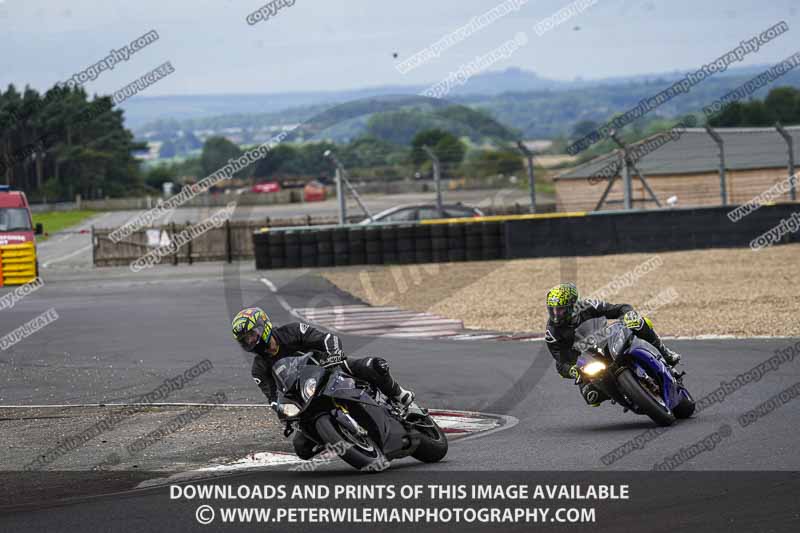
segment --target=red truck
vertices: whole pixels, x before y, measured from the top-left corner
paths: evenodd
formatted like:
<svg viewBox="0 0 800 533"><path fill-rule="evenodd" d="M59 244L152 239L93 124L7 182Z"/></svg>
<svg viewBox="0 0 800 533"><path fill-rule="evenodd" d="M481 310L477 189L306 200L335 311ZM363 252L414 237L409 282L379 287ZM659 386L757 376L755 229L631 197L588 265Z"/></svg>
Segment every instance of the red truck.
<svg viewBox="0 0 800 533"><path fill-rule="evenodd" d="M11 191L8 186L0 185L0 286L9 285L19 285L35 280L38 276L38 265L36 251L35 235L43 234L42 224L37 224L33 227L30 208L24 193L20 191Z"/></svg>

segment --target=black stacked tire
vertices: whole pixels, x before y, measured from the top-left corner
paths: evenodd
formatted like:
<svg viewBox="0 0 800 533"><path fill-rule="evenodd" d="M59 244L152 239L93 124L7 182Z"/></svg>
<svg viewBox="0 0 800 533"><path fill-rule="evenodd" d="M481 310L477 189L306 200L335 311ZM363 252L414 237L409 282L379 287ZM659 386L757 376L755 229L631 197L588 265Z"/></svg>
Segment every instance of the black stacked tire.
<svg viewBox="0 0 800 533"><path fill-rule="evenodd" d="M466 257L465 244L465 231L464 224L457 223L447 224L448 246L448 260L452 262L459 261L464 261Z"/></svg>
<svg viewBox="0 0 800 533"><path fill-rule="evenodd" d="M485 222L481 224L482 228L482 258L485 260L499 259L503 257L502 250L503 235L502 237L503 226L501 222Z"/></svg>
<svg viewBox="0 0 800 533"><path fill-rule="evenodd" d="M347 228L336 228L332 230L333 261L335 266L350 265L350 255L349 232Z"/></svg>
<svg viewBox="0 0 800 533"><path fill-rule="evenodd" d="M383 264L395 264L398 262L397 241L397 228L394 226L381 226L381 240Z"/></svg>
<svg viewBox="0 0 800 533"><path fill-rule="evenodd" d="M362 265L366 263L365 236L365 232L363 227L359 227L355 228L350 228L348 234L348 238L350 250L349 263L351 265Z"/></svg>
<svg viewBox="0 0 800 533"><path fill-rule="evenodd" d="M473 261L482 260L483 256L482 252L483 246L482 229L483 223L476 222L472 223L464 224L465 238L465 253L467 261Z"/></svg>
<svg viewBox="0 0 800 533"><path fill-rule="evenodd" d="M260 270L269 269L271 268L271 261L269 253L269 232L257 232L253 234L253 243L256 269Z"/></svg>
<svg viewBox="0 0 800 533"><path fill-rule="evenodd" d="M301 266L301 253L300 232L293 230L289 230L284 233L285 244L286 262L286 268L297 268Z"/></svg>
<svg viewBox="0 0 800 533"><path fill-rule="evenodd" d="M313 230L306 230L300 233L301 251L301 267L313 267L317 266L317 232Z"/></svg>
<svg viewBox="0 0 800 533"><path fill-rule="evenodd" d="M364 233L365 245L366 264L382 264L382 249L381 232L380 227L372 226L367 226Z"/></svg>
<svg viewBox="0 0 800 533"><path fill-rule="evenodd" d="M414 226L410 225L406 225L397 227L397 242L398 264L410 264L415 262L416 258L414 240Z"/></svg>
<svg viewBox="0 0 800 533"><path fill-rule="evenodd" d="M333 266L334 264L333 252L332 231L331 229L321 229L316 230L317 236L317 262L318 266L323 267Z"/></svg>
<svg viewBox="0 0 800 533"><path fill-rule="evenodd" d="M432 257L432 261L437 262L448 262L448 224L432 224L431 229Z"/></svg>
<svg viewBox="0 0 800 533"><path fill-rule="evenodd" d="M414 227L415 255L415 263L428 263L432 262L432 248L431 225L421 224Z"/></svg>
<svg viewBox="0 0 800 533"><path fill-rule="evenodd" d="M271 231L270 234L268 252L270 256L271 268L282 268L286 267L286 261L285 238L284 232L280 231Z"/></svg>

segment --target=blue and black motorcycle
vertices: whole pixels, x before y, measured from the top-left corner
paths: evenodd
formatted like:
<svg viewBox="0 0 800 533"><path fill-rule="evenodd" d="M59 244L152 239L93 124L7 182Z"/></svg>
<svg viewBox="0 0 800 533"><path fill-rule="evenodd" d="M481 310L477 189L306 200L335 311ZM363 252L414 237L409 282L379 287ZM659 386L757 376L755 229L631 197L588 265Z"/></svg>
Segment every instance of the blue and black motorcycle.
<svg viewBox="0 0 800 533"><path fill-rule="evenodd" d="M575 382L583 388L591 384L584 394L587 403L595 403L604 394L614 403L622 405L625 410L648 416L660 426L669 426L678 418L688 418L695 412L695 401L682 382L685 373L679 373L665 364L657 349L649 343L637 337L621 323L617 322L609 324L605 318L587 320L576 329L574 347L580 354L577 362L578 376Z"/></svg>

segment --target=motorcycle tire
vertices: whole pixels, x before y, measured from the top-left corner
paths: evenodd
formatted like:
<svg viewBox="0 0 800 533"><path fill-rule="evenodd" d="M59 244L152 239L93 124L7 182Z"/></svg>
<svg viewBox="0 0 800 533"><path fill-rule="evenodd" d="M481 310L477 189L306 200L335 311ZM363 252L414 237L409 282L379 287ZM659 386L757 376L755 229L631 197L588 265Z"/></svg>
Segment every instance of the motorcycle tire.
<svg viewBox="0 0 800 533"><path fill-rule="evenodd" d="M679 419L683 419L690 418L695 411L695 401L687 391L689 398L682 396L680 402L673 410L675 417Z"/></svg>
<svg viewBox="0 0 800 533"><path fill-rule="evenodd" d="M627 396L646 414L659 426L669 426L673 424L676 418L670 409L661 404L649 393L645 390L629 368L625 368L617 377L617 382L621 390Z"/></svg>
<svg viewBox="0 0 800 533"><path fill-rule="evenodd" d="M357 470L377 472L387 469L389 463L381 450L377 446L371 437L367 436L360 437L353 435L348 431L340 426L329 414L318 418L315 427L320 438L338 450L347 447L346 451L339 457Z"/></svg>
<svg viewBox="0 0 800 533"><path fill-rule="evenodd" d="M438 462L446 456L449 446L446 435L430 416L424 416L415 426L421 435L420 442L418 446L412 455L412 457L422 462L429 463Z"/></svg>

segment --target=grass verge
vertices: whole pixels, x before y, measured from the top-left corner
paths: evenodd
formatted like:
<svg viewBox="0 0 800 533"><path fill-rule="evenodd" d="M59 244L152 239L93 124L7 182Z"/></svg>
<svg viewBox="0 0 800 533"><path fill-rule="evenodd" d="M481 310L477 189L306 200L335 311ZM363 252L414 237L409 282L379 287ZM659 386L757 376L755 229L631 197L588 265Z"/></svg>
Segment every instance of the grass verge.
<svg viewBox="0 0 800 533"><path fill-rule="evenodd" d="M42 223L46 235L39 238L42 240L46 239L47 235L51 235L57 232L78 224L90 217L95 215L97 211L81 210L75 210L71 211L55 211L40 213L32 213L33 224Z"/></svg>

